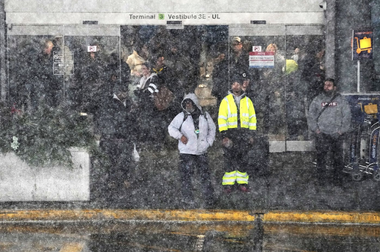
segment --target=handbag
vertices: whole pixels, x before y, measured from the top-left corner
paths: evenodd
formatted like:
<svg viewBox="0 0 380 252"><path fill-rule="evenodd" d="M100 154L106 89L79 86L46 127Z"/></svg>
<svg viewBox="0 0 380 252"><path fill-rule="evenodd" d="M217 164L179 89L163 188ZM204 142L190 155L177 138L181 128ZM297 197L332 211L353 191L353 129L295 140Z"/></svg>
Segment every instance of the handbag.
<svg viewBox="0 0 380 252"><path fill-rule="evenodd" d="M159 91L159 92L154 95L154 103L156 108L160 111L167 109L174 98L174 94L165 86L162 86Z"/></svg>

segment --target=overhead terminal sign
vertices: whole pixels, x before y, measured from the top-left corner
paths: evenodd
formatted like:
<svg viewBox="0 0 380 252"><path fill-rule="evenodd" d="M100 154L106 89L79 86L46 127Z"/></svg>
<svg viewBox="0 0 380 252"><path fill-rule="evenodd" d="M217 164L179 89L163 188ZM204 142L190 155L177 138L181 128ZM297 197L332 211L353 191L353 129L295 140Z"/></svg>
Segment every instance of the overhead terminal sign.
<svg viewBox="0 0 380 252"><path fill-rule="evenodd" d="M163 20L167 21L174 20L192 20L190 21L199 20L220 20L222 14L218 13L165 13L149 14L145 13L135 14L129 13L131 14L128 14L130 20Z"/></svg>
<svg viewBox="0 0 380 252"><path fill-rule="evenodd" d="M298 22L301 20L307 20L307 24L320 24L323 20L323 14L317 13L309 14L311 13L294 13L294 12L285 14L283 13L271 13L269 16L268 13L178 13L172 12L174 13L127 13L118 15L118 20L122 20L123 24L161 24L165 25L167 21L176 21L174 20L182 21L184 25L206 25L204 24L212 25L243 24L259 25L272 24L284 24ZM106 21L100 22L106 24Z"/></svg>
<svg viewBox="0 0 380 252"><path fill-rule="evenodd" d="M355 60L368 59L372 59L373 55L373 31L368 29L366 30L353 30L352 35L352 59Z"/></svg>
<svg viewBox="0 0 380 252"><path fill-rule="evenodd" d="M190 12L186 13L166 12L113 12L98 14L100 13L72 13L68 16L67 12L55 12L51 18L47 19L40 19L41 13L33 12L23 13L13 12L7 13L7 24L18 25L61 25L62 23L69 24L76 24L80 23L86 25L114 25L118 24L123 25L165 25L167 21L178 20L183 21L183 25L218 25L241 24L256 26L263 26L271 24L281 25L288 24L318 24L322 25L325 23L324 12L292 12L234 12L230 13L212 12ZM10 30L10 32L16 32L17 30Z"/></svg>
<svg viewBox="0 0 380 252"><path fill-rule="evenodd" d="M249 55L249 67L252 68L274 68L274 63L275 65L274 58L274 52L250 52Z"/></svg>

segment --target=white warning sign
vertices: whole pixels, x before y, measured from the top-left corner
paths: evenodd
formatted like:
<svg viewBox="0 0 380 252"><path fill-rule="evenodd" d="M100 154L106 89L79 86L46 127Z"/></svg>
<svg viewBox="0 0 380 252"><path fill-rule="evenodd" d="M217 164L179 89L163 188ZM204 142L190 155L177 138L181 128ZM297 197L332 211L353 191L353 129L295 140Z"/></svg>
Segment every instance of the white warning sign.
<svg viewBox="0 0 380 252"><path fill-rule="evenodd" d="M274 68L274 52L250 52L249 55L249 67L252 68Z"/></svg>

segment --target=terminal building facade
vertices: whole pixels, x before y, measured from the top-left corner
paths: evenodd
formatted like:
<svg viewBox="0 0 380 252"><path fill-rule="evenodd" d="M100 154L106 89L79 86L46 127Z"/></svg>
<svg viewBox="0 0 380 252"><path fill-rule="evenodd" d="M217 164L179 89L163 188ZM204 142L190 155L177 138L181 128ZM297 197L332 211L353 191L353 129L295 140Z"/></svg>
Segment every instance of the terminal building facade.
<svg viewBox="0 0 380 252"><path fill-rule="evenodd" d="M41 95L33 83L43 75L47 84L41 84L40 90L52 83L58 87L42 92L54 106L67 101L79 110L86 97L88 82L111 81L112 73L91 61L89 49L95 48L98 61L115 69L116 81L125 82L123 63L136 51L152 55L163 52L167 65L176 70L183 87L183 93L195 91L205 106L215 111L218 105L211 93L215 67L222 56L231 57L231 41L235 36L240 38L247 53L255 50L264 51L271 44L276 44L275 68L279 72L269 81L266 68L250 67L251 89L257 93L268 93L261 106L262 114L258 113L269 126L263 131L273 143L280 142L279 151L297 150L296 144L292 147L291 142L307 142L309 138L306 121L307 108L311 99L320 89L320 83L326 77L336 78L342 93L372 93L380 90L380 58L376 52L380 45L380 3L371 0L353 1L334 0L286 1L274 0L267 4L260 1L214 1L204 2L196 1L179 3L171 1L129 3L122 0L78 2L74 1L6 0L0 5L1 100L25 110L32 110ZM368 30L372 32L372 59L352 60L352 45L357 42L353 38L353 30ZM34 61L47 45L45 41L52 41L54 60L46 65L47 74L34 69ZM305 143L300 150L307 150L310 146ZM265 108L265 104L271 104L271 108Z"/></svg>

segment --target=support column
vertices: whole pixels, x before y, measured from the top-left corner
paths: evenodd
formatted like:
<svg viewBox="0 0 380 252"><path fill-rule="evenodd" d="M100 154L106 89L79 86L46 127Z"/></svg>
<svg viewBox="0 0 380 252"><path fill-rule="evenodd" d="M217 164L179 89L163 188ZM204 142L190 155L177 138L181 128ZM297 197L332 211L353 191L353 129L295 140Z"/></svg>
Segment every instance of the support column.
<svg viewBox="0 0 380 252"><path fill-rule="evenodd" d="M5 12L4 1L0 1L0 99L1 101L5 101L6 97L7 84L6 77L6 30L6 25L5 16L6 18Z"/></svg>
<svg viewBox="0 0 380 252"><path fill-rule="evenodd" d="M325 69L326 77L331 78L335 78L336 76L335 65L335 55L336 47L335 43L336 39L336 31L335 33L336 25L336 0L326 0L325 21L325 33L326 31L325 38Z"/></svg>
<svg viewBox="0 0 380 252"><path fill-rule="evenodd" d="M373 45L373 49L374 47L377 51L379 47L380 49L380 2L377 0L372 0L371 5L371 21L373 29L374 34ZM373 85L372 89L375 91L380 91L380 56L377 52L373 54L374 68L374 78Z"/></svg>

